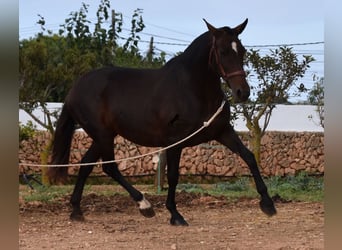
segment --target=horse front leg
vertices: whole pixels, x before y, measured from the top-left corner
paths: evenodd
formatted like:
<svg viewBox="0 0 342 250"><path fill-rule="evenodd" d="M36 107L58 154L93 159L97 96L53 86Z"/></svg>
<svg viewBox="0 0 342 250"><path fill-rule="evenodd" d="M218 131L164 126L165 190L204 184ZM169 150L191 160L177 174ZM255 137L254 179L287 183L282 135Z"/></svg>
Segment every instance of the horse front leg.
<svg viewBox="0 0 342 250"><path fill-rule="evenodd" d="M276 215L276 210L273 201L270 197L266 186L262 178L253 153L248 149L244 146L240 139L232 127L228 126L221 136L216 140L226 146L233 152L238 154L247 164L251 172L255 182L257 191L261 195L260 207L263 212L269 216Z"/></svg>
<svg viewBox="0 0 342 250"><path fill-rule="evenodd" d="M188 224L180 213L177 211L175 199L176 187L178 183L179 175L179 163L182 150L181 148L172 148L174 149L169 149L166 151L167 159L167 169L168 189L168 193L167 197L166 206L169 211L171 214L170 224L172 225L181 226L188 226Z"/></svg>

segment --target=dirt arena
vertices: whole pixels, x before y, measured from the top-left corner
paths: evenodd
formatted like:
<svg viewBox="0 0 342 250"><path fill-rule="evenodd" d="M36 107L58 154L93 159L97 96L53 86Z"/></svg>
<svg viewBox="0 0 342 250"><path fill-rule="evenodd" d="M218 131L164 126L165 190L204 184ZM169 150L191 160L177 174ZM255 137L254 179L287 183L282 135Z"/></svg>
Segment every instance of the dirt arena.
<svg viewBox="0 0 342 250"><path fill-rule="evenodd" d="M111 249L193 249L198 250L211 249L261 249L265 250L316 249L324 249L324 207L322 203L294 202L279 201L275 203L279 214L270 218L263 214L258 206L258 199L243 199L233 202L229 202L224 198L185 193L180 191L177 195L178 209L190 225L189 227L177 227L169 225L169 213L164 206L165 200L165 195L146 195L155 208L156 216L152 218L145 218L139 214L136 204L127 196L118 193L110 197L92 193L85 195L82 201L82 206L86 218L85 222L74 222L69 220L70 207L68 203L69 196L58 202L50 204L38 202L28 202L19 201L19 249L59 249L99 249L104 250Z"/></svg>

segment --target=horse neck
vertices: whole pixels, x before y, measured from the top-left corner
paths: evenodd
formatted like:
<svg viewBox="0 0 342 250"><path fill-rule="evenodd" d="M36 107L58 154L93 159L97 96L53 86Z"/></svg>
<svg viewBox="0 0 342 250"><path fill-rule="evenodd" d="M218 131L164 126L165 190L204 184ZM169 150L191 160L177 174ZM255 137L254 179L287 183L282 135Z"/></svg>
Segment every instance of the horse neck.
<svg viewBox="0 0 342 250"><path fill-rule="evenodd" d="M207 32L205 33L204 33L193 41L189 46L183 53L181 56L183 57L183 61L184 63L192 66L192 67L201 68L205 71L201 71L204 73L209 70L209 64L208 66L209 60L210 44L209 33Z"/></svg>
<svg viewBox="0 0 342 250"><path fill-rule="evenodd" d="M211 43L210 39L209 32L206 32L194 40L185 51L181 54L182 58L182 62L191 74L193 74L192 78L196 79L196 84L207 93L221 94L222 91L221 88L220 76L214 71L212 67L209 63L209 56L211 47Z"/></svg>
<svg viewBox="0 0 342 250"><path fill-rule="evenodd" d="M214 84L220 84L220 79L219 75L215 72L209 64L209 55L211 47L211 43L210 39L209 32L205 32L194 40L184 51L183 53L176 57L170 60L164 67L174 67L179 68L181 65L191 76L189 77L196 79L198 83L213 85Z"/></svg>

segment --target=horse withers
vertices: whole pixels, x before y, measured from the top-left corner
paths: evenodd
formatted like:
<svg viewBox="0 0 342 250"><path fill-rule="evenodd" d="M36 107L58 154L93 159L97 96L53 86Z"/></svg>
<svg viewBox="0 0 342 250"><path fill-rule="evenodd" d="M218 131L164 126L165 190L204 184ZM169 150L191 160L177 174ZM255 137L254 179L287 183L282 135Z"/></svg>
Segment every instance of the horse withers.
<svg viewBox="0 0 342 250"><path fill-rule="evenodd" d="M199 36L187 47L183 53L171 59L161 69L141 69L117 67L106 67L94 70L80 77L68 93L58 121L53 143L52 164L68 164L73 133L77 124L92 138L93 142L80 163L94 163L94 165L81 166L71 198L72 210L70 218L76 220L84 220L80 204L85 182L98 160L109 163L102 164L103 171L124 187L137 203L142 214L147 217L155 216L152 206L143 194L125 180L114 161L114 138L119 135L137 144L150 147L165 147L185 138L199 128L216 113L223 102L223 109L208 126L192 137L173 147L166 149L168 189L166 206L171 214L170 224L175 225L189 225L176 208L175 198L179 175L179 165L182 149L215 139L238 155L247 163L253 176L257 190L261 197L260 206L262 211L270 216L276 214L276 210L261 176L253 153L245 147L230 124L230 106L221 88L221 77L225 80L231 89L235 101L242 102L247 100L250 94L250 90L243 67L245 49L238 37L246 27L248 19L234 28L225 27L216 28L204 20L209 30ZM67 176L67 168L49 168L48 175L56 181L61 180Z"/></svg>

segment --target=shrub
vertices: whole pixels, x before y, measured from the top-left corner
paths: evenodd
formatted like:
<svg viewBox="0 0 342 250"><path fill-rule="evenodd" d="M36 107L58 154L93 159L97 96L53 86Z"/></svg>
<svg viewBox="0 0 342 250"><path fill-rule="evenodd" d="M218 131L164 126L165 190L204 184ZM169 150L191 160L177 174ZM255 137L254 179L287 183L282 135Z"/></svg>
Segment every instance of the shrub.
<svg viewBox="0 0 342 250"><path fill-rule="evenodd" d="M28 121L27 124L21 124L23 123L19 122L19 142L21 142L25 140L27 140L33 137L36 131L36 126L31 122L33 121Z"/></svg>

